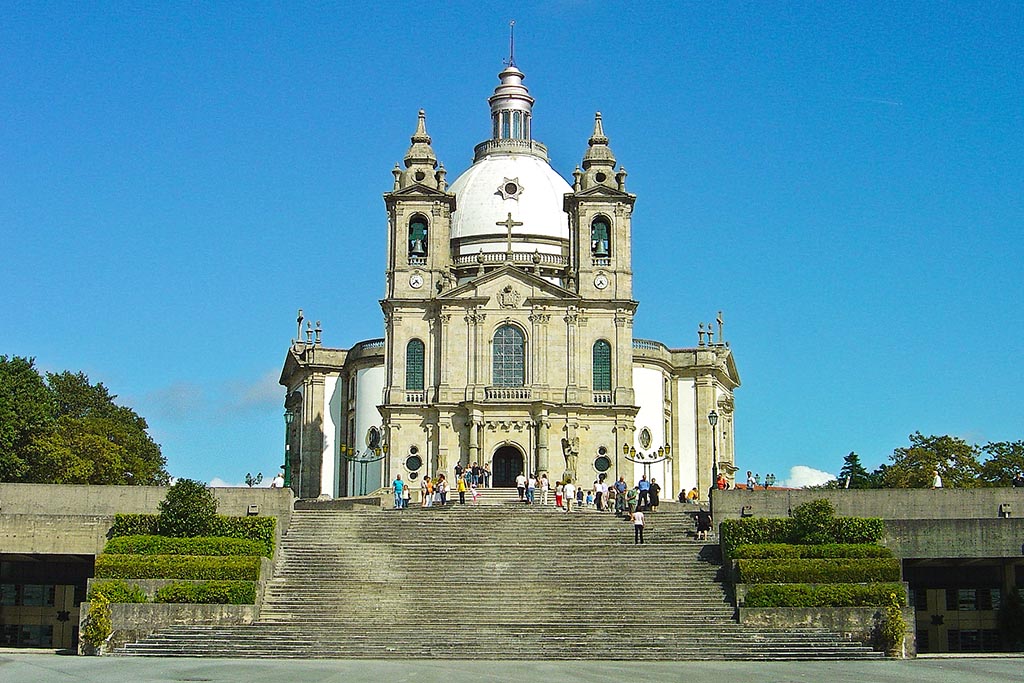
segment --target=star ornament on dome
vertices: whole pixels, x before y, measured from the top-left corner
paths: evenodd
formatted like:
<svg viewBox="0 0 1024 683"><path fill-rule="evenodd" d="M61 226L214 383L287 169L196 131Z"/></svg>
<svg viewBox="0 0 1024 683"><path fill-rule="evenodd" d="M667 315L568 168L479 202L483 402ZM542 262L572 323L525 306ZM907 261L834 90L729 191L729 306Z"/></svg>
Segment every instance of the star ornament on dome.
<svg viewBox="0 0 1024 683"><path fill-rule="evenodd" d="M519 181L518 177L510 179L506 177L498 188L496 194L499 194L503 200L512 199L518 200L523 191L523 188Z"/></svg>

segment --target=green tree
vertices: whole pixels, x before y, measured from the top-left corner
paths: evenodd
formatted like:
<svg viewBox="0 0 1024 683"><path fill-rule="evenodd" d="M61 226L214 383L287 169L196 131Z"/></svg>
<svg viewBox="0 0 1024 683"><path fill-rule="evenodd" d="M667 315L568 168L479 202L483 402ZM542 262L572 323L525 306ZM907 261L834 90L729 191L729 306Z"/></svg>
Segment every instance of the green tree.
<svg viewBox="0 0 1024 683"><path fill-rule="evenodd" d="M20 481L29 468L25 451L34 436L49 429L54 419L54 408L49 391L42 377L34 366L34 359L29 358L0 356L0 481Z"/></svg>
<svg viewBox="0 0 1024 683"><path fill-rule="evenodd" d="M1015 476L1019 473L1024 473L1024 441L1019 440L1014 442L988 442L980 450L989 457L980 465L980 477L987 486L1010 486Z"/></svg>
<svg viewBox="0 0 1024 683"><path fill-rule="evenodd" d="M844 459L843 467L839 473L838 482L840 488L846 487L847 478L849 480L849 488L853 489L866 488L871 488L871 475L863 466L857 453L851 451Z"/></svg>
<svg viewBox="0 0 1024 683"><path fill-rule="evenodd" d="M216 520L217 502L211 491L201 482L188 479L179 479L168 491L165 498L159 505L159 529L161 535L183 537L190 537L208 535Z"/></svg>
<svg viewBox="0 0 1024 683"><path fill-rule="evenodd" d="M32 359L0 357L0 481L43 483L137 484L153 485L166 484L169 478L160 448L149 435L147 422L131 409L114 403L116 398L102 383L92 384L84 373L48 373L44 379L35 368Z"/></svg>
<svg viewBox="0 0 1024 683"><path fill-rule="evenodd" d="M946 487L967 488L979 487L980 483L977 477L979 468L979 449L960 438L946 435L940 436L924 436L919 431L909 436L911 446L895 449L890 459L892 463L885 468L882 475L883 486L895 488L931 487L934 472L938 471Z"/></svg>

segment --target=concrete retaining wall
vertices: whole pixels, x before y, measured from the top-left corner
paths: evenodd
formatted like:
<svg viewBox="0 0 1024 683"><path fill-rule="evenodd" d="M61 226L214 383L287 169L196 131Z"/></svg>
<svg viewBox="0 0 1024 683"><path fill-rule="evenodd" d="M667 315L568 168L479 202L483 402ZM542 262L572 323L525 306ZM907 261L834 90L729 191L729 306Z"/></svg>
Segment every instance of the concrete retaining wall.
<svg viewBox="0 0 1024 683"><path fill-rule="evenodd" d="M976 489L936 489L788 490L756 490L751 492L744 489L712 492L712 503L716 521L744 516L777 517L789 516L792 509L804 503L823 498L830 500L839 516L881 517L886 520L925 519L998 519L1001 505L1008 504L1013 511L1012 515L1024 518L1024 488L980 488Z"/></svg>
<svg viewBox="0 0 1024 683"><path fill-rule="evenodd" d="M0 553L81 554L95 555L100 553L107 540L106 535L117 513L157 513L159 503L166 497L167 487L22 484L2 483L0 487ZM260 515L277 517L276 542L288 525L295 500L290 489L238 488L214 488L213 492L218 502L218 514L232 516L246 516L252 505Z"/></svg>
<svg viewBox="0 0 1024 683"><path fill-rule="evenodd" d="M104 648L106 652L130 642L134 642L149 635L162 628L173 625L241 625L254 623L258 614L258 608L254 605L201 605L140 603L142 604L111 604L113 631ZM90 603L83 602L80 611L80 630L88 614ZM87 654L87 649L80 641L79 646L79 654Z"/></svg>
<svg viewBox="0 0 1024 683"><path fill-rule="evenodd" d="M805 627L826 629L840 634L855 641L877 648L877 630L883 615L882 609L871 607L853 607L838 608L739 608L739 621L748 626L768 628L782 628ZM902 610L903 619L907 625L904 656L912 657L916 655L916 650L914 626L915 622L914 608L905 606Z"/></svg>

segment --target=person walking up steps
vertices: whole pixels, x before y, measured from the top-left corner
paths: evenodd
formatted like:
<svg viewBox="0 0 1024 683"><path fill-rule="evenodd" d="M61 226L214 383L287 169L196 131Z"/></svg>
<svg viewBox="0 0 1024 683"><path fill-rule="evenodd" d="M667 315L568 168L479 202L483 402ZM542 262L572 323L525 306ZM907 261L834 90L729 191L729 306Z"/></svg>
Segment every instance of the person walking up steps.
<svg viewBox="0 0 1024 683"><path fill-rule="evenodd" d="M643 535L645 523L644 520L644 514L642 511L638 510L632 514L632 519L634 527L634 544L644 544L644 540Z"/></svg>
<svg viewBox="0 0 1024 683"><path fill-rule="evenodd" d="M565 510L567 513L572 511L573 506L575 502L576 488L570 480L564 485L563 492L563 497L565 504Z"/></svg>
<svg viewBox="0 0 1024 683"><path fill-rule="evenodd" d="M548 503L548 494L550 486L548 478L546 473L542 473L540 480L541 496L541 504L545 507Z"/></svg>
<svg viewBox="0 0 1024 683"><path fill-rule="evenodd" d="M465 478L461 476L457 478L457 490L459 498L459 502L461 505L465 505L465 499L467 488Z"/></svg>
<svg viewBox="0 0 1024 683"><path fill-rule="evenodd" d="M525 476L521 471L517 476L515 480L519 498L520 503L525 501L526 486L527 480Z"/></svg>

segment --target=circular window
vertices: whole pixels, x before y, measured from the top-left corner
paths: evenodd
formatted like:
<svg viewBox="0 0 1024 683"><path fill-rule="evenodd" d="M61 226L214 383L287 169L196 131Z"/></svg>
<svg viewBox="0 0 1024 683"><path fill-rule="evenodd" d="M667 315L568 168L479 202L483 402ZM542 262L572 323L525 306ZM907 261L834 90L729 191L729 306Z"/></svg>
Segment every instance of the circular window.
<svg viewBox="0 0 1024 683"><path fill-rule="evenodd" d="M381 431L375 426L369 429L366 435L366 444L368 448L373 449L379 448L381 444Z"/></svg>
<svg viewBox="0 0 1024 683"><path fill-rule="evenodd" d="M411 455L406 459L405 464L406 468L411 471L414 472L418 470L422 467L422 459L417 455Z"/></svg>
<svg viewBox="0 0 1024 683"><path fill-rule="evenodd" d="M607 176L603 173L599 172L595 174L595 180L600 183L602 183L606 180Z"/></svg>
<svg viewBox="0 0 1024 683"><path fill-rule="evenodd" d="M606 455L608 451L606 447L604 446L599 446L597 450L598 454L601 455Z"/></svg>
<svg viewBox="0 0 1024 683"><path fill-rule="evenodd" d="M611 466L611 462L609 458L605 455L601 455L595 459L594 463L594 467L596 471L603 473L608 471Z"/></svg>
<svg viewBox="0 0 1024 683"><path fill-rule="evenodd" d="M418 453L418 447L414 446L411 446L409 450L410 454L414 455Z"/></svg>
<svg viewBox="0 0 1024 683"><path fill-rule="evenodd" d="M426 176L424 172L422 171L417 171L414 175L416 181L422 181L424 180Z"/></svg>
<svg viewBox="0 0 1024 683"><path fill-rule="evenodd" d="M413 471L408 474L408 478L410 481L414 480L418 478L418 472Z"/></svg>
<svg viewBox="0 0 1024 683"><path fill-rule="evenodd" d="M650 430L645 427L641 431L639 437L639 441L642 448L646 450L650 448L652 441L652 436Z"/></svg>
<svg viewBox="0 0 1024 683"><path fill-rule="evenodd" d="M514 195L518 193L519 189L518 185L513 182L507 182L504 187L506 195Z"/></svg>

